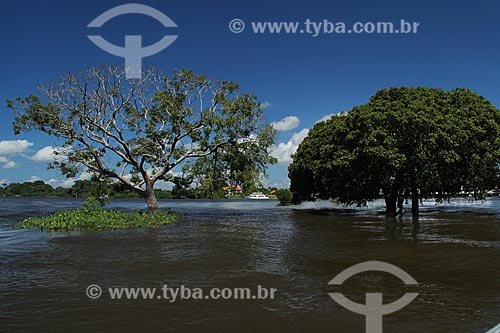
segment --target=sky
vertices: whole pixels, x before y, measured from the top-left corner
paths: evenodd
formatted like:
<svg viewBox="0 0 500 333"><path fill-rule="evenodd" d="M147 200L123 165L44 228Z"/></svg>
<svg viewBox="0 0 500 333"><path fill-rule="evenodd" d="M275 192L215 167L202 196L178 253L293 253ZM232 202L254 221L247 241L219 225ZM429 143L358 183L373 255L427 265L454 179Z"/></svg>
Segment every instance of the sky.
<svg viewBox="0 0 500 333"><path fill-rule="evenodd" d="M86 35L100 35L111 43L123 46L125 35L141 35L143 45L153 44L166 35L177 35L177 39L163 51L143 59L143 66L153 65L169 72L182 66L216 79L231 80L240 83L242 91L258 96L264 107L265 116L278 132L273 154L280 163L270 166L265 184L269 186L285 187L289 185L287 170L293 153L315 123L332 115L364 103L379 89L394 86L427 86L448 90L460 87L471 88L500 108L500 2L494 0L450 1L421 0L417 1L356 1L285 1L171 0L137 1L163 12L178 26L166 28L154 18L139 14L128 14L115 17L99 28L86 27L92 20L109 9L130 2L109 0L71 1L17 1L2 1L0 15L2 77L0 83L0 183L20 182L41 179L55 186L69 186L77 179L89 176L85 174L67 180L56 170L46 170L47 162L54 158L51 148L58 143L55 139L36 132L13 135L12 124L15 115L5 107L5 100L37 92L37 85L54 79L60 73L102 64L124 65L124 59L106 52L91 42ZM418 23L417 33L402 34L350 33L299 33L254 33L252 22L299 22L300 30L306 30L305 23L308 19L318 25L326 20L335 24L344 22L348 29L356 22L391 22L398 28L401 21ZM245 29L239 33L232 32L229 27L234 18L245 22Z"/></svg>

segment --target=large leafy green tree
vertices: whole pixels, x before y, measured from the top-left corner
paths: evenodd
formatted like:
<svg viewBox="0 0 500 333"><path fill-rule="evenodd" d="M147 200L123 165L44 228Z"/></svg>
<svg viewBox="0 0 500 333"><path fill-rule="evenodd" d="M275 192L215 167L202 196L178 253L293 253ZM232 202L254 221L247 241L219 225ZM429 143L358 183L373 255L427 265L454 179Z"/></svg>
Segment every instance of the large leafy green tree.
<svg viewBox="0 0 500 333"><path fill-rule="evenodd" d="M476 198L484 196L486 190L493 188L498 182L500 155L500 111L484 98L467 89L457 89L447 92L440 89L400 87L380 90L365 104L354 108L344 116L334 116L330 120L319 123L310 131L308 136L300 145L289 169L292 190L296 201L333 198L347 204L362 204L382 196L385 200L387 214L394 215L406 199L412 199L412 214L418 215L419 200L432 196L439 200L456 195L462 191L472 192Z"/></svg>
<svg viewBox="0 0 500 333"><path fill-rule="evenodd" d="M8 106L18 112L13 125L16 134L31 130L37 130L60 139L63 153L50 167L59 168L67 176L71 177L84 170L95 174L100 178L111 178L119 181L129 189L141 195L146 201L150 212L155 212L159 207L154 191L155 184L160 180L171 181L177 180L171 170L180 168L191 160L209 156L224 148L235 147L244 152L248 147L257 150L266 156L274 140L274 131L263 119L262 109L255 96L240 92L238 83L214 80L184 69L175 72L169 77L154 69L145 70L141 79L126 80L124 71L114 66L104 66L75 73L70 72L59 76L57 80L41 86L39 94L8 101ZM261 163L250 159L248 163ZM258 141L248 141L252 137Z"/></svg>
<svg viewBox="0 0 500 333"><path fill-rule="evenodd" d="M245 149L238 145L225 146L215 153L209 156L195 160L194 163L187 164L185 169L191 174L200 175L197 181L207 197L225 195L224 187L229 185L242 187L243 191L248 194L255 191L262 186L261 180L266 174L266 169L268 164L276 163L277 159L269 155L267 151L263 151L260 147L259 142L271 142L274 131L269 132L262 132L255 136L250 137L244 140L240 140L240 144L244 144Z"/></svg>

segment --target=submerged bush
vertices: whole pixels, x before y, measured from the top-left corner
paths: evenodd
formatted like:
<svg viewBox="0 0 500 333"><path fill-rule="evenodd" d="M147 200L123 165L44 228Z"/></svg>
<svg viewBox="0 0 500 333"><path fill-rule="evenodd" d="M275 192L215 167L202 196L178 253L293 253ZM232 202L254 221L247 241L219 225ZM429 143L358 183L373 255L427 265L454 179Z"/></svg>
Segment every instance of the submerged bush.
<svg viewBox="0 0 500 333"><path fill-rule="evenodd" d="M30 217L21 222L19 226L24 229L35 228L41 228L47 230L110 230L126 228L155 227L166 225L176 221L181 215L168 211L159 211L153 214L145 212L123 212L103 209L97 205L86 205L84 209L62 211L46 217Z"/></svg>
<svg viewBox="0 0 500 333"><path fill-rule="evenodd" d="M291 202L292 198L292 193L287 189L278 189L275 194L278 199L279 199L281 203L287 203Z"/></svg>

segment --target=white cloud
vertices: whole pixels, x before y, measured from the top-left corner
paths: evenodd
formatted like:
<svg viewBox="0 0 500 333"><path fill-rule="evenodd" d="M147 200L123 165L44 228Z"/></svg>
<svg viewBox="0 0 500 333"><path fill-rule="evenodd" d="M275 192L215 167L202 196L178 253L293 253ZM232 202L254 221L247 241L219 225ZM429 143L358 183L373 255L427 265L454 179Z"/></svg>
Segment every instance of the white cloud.
<svg viewBox="0 0 500 333"><path fill-rule="evenodd" d="M294 116L288 116L277 122L273 122L271 125L278 131L288 131L298 127L300 123L300 121L298 117Z"/></svg>
<svg viewBox="0 0 500 333"><path fill-rule="evenodd" d="M3 140L5 141L0 141L0 155L13 155L21 153L26 151L29 147L33 146L33 143L29 142L26 140Z"/></svg>
<svg viewBox="0 0 500 333"><path fill-rule="evenodd" d="M0 156L0 163L8 163L9 161L10 160L5 157Z"/></svg>
<svg viewBox="0 0 500 333"><path fill-rule="evenodd" d="M93 174L89 172L85 171L83 171L78 177L74 178L67 178L61 181L57 186L62 186L60 187L68 188L73 186L77 180L90 180ZM49 179L49 184L53 184L51 183L50 183L52 179L50 181Z"/></svg>
<svg viewBox="0 0 500 333"><path fill-rule="evenodd" d="M328 114L324 116L315 122L317 123L328 120L334 116L346 116L348 113L348 111L340 111L339 113L335 114Z"/></svg>
<svg viewBox="0 0 500 333"><path fill-rule="evenodd" d="M83 172L79 175L78 180L90 180L92 178L93 174L93 173L86 171Z"/></svg>
<svg viewBox="0 0 500 333"><path fill-rule="evenodd" d="M62 181L61 182L58 186L60 186L64 188L68 188L73 186L75 182L75 179L73 178L70 178L66 179Z"/></svg>
<svg viewBox="0 0 500 333"><path fill-rule="evenodd" d="M271 155L277 158L279 163L287 163L292 162L291 155L295 153L299 145L308 134L310 129L306 128L298 132L293 134L291 139L286 143L281 143L277 146L272 149Z"/></svg>
<svg viewBox="0 0 500 333"><path fill-rule="evenodd" d="M32 161L37 162L51 162L57 159L60 160L64 159L64 157L65 153L70 151L72 149L69 147L63 148L59 147L47 146L37 151L33 156L29 157Z"/></svg>
<svg viewBox="0 0 500 333"><path fill-rule="evenodd" d="M262 102L261 105L262 109L265 109L271 107L272 105L270 102L266 101Z"/></svg>
<svg viewBox="0 0 500 333"><path fill-rule="evenodd" d="M267 178L263 180L263 182L264 186L270 188L268 187L284 188L286 189L290 187L290 179L286 178L282 179L281 181L273 180Z"/></svg>
<svg viewBox="0 0 500 333"><path fill-rule="evenodd" d="M50 146L47 146L37 151L34 155L30 157L30 159L36 162L50 162L54 160L55 158L54 151L54 147Z"/></svg>
<svg viewBox="0 0 500 333"><path fill-rule="evenodd" d="M336 114L328 114L324 116L315 122L317 123L328 120Z"/></svg>
<svg viewBox="0 0 500 333"><path fill-rule="evenodd" d="M34 182L40 180L41 180L41 178L37 176L32 176L27 180L24 182Z"/></svg>
<svg viewBox="0 0 500 333"><path fill-rule="evenodd" d="M156 183L156 188L164 190L172 190L174 186L174 184L170 182L166 182L166 181L161 180Z"/></svg>
<svg viewBox="0 0 500 333"><path fill-rule="evenodd" d="M240 143L257 142L257 135L256 135L252 133L253 134L249 134L251 135L245 138L239 138L238 137L237 142Z"/></svg>
<svg viewBox="0 0 500 333"><path fill-rule="evenodd" d="M12 161L10 161L5 164L4 164L3 168L5 169L9 169L18 167L19 166L16 162Z"/></svg>
<svg viewBox="0 0 500 333"><path fill-rule="evenodd" d="M57 183L57 180L53 178L52 178L47 181L45 182L49 184L53 184Z"/></svg>

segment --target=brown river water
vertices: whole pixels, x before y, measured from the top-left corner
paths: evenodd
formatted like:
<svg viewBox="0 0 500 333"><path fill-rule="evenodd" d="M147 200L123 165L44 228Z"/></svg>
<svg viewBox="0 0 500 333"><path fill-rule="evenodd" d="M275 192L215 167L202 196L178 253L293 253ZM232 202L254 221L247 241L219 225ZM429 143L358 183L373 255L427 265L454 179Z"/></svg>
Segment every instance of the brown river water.
<svg viewBox="0 0 500 333"><path fill-rule="evenodd" d="M48 198L0 198L0 331L75 332L329 332L349 333L365 332L365 316L346 310L329 297L328 292L340 292L356 302L363 303L367 292L382 292L385 303L397 300L407 292L419 292L418 297L405 308L383 317L383 332L388 333L403 333L485 332L500 322L500 198L469 204L463 199L437 206L426 202L418 226L405 216L398 224L378 214L382 208L378 202L366 209L330 211L304 208L327 207L326 203L310 204L305 207L280 206L274 201L161 201L161 208L170 208L185 215L178 221L162 228L93 232L49 233L38 230L19 230L12 227L23 218L81 206L81 200ZM118 287L162 288L163 284L173 287L203 288L276 288L274 299L176 299L111 299L107 288ZM373 260L386 262L402 268L418 282L418 286L407 286L398 278L382 272L360 273L339 286L328 285L331 279L352 265ZM111 206L118 209L137 209L145 207L139 200L114 200ZM92 284L101 286L104 294L96 300L86 297L86 287Z"/></svg>

